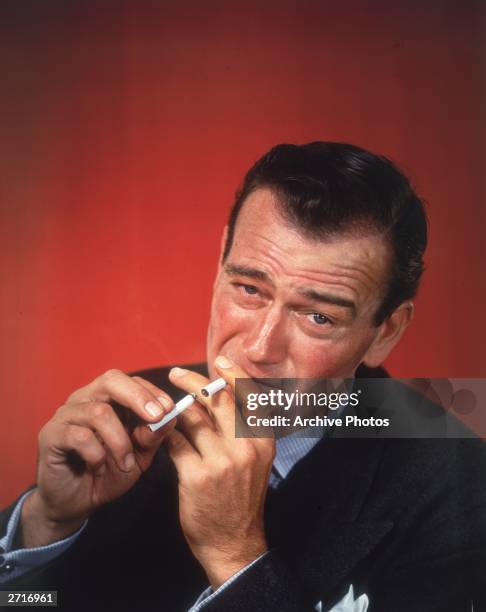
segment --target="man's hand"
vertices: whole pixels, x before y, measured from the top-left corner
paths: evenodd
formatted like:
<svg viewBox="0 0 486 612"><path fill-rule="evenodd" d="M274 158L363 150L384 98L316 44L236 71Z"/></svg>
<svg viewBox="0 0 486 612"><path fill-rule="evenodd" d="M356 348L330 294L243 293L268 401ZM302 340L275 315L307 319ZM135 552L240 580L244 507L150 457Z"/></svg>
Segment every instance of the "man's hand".
<svg viewBox="0 0 486 612"><path fill-rule="evenodd" d="M208 379L198 374L176 368L169 374L171 382L186 391L196 393L199 404L195 404L178 417L178 427L181 431L173 430L166 441L169 452L177 468L179 479L179 506L181 525L190 548L205 570L213 589L217 588L229 578L267 550L263 521L264 503L270 471L275 453L275 443L273 439L253 438L235 438L235 417L234 387L236 378L248 378L245 372L229 361L229 367L220 367L218 358L215 363L219 373L228 383L228 387L212 397L204 398L200 393L201 388L208 383Z"/></svg>
<svg viewBox="0 0 486 612"><path fill-rule="evenodd" d="M89 384L73 393L39 433L39 456L37 474L37 488L25 501L22 509L21 526L22 542L25 547L41 546L63 538L76 531L93 510L120 496L132 487L151 462L164 437L174 427L174 421L154 433L147 426L147 422L156 422L174 406L170 397L151 383L139 377L131 377L118 370L110 370ZM110 402L115 402L123 408L116 413Z"/></svg>

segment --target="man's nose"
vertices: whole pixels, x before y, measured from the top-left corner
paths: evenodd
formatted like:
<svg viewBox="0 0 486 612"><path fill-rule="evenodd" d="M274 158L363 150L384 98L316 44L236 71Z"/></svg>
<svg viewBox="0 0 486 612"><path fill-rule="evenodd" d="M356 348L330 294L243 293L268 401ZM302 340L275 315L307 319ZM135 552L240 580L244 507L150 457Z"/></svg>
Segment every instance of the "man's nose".
<svg viewBox="0 0 486 612"><path fill-rule="evenodd" d="M247 359L252 362L260 364L276 364L283 361L287 352L286 324L285 315L278 306L274 304L270 307L255 311L255 316L250 329L243 345Z"/></svg>

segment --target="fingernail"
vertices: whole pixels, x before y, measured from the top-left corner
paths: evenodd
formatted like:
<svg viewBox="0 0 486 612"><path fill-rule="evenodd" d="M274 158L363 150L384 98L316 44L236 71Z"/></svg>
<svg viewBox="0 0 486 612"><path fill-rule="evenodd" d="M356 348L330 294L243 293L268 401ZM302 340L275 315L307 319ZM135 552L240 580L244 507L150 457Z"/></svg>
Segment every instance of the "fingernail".
<svg viewBox="0 0 486 612"><path fill-rule="evenodd" d="M168 397L164 396L160 396L156 399L165 407L163 408L169 408L172 406L172 402Z"/></svg>
<svg viewBox="0 0 486 612"><path fill-rule="evenodd" d="M162 408L155 402L154 401L150 401L145 404L145 409L148 414L153 417L155 417L160 416L163 412Z"/></svg>
<svg viewBox="0 0 486 612"><path fill-rule="evenodd" d="M133 453L128 453L125 457L124 462L125 468L127 471L131 471L135 466L136 460L135 462L135 457Z"/></svg>
<svg viewBox="0 0 486 612"><path fill-rule="evenodd" d="M179 367L175 367L171 369L170 374L172 377L177 378L182 376L188 372L188 370Z"/></svg>
<svg viewBox="0 0 486 612"><path fill-rule="evenodd" d="M215 365L223 369L230 368L233 366L233 361L232 363L229 359L222 355L220 355L216 358L215 363Z"/></svg>

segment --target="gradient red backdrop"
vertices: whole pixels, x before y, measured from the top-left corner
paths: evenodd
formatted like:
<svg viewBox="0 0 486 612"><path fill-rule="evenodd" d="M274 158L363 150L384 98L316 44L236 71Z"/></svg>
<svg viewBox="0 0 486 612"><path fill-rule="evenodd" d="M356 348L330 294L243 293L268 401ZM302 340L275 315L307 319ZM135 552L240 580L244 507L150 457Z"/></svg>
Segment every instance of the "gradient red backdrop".
<svg viewBox="0 0 486 612"><path fill-rule="evenodd" d="M334 2L302 0L206 2L105 2L3 1L0 9L1 119L1 352L0 505L7 503L33 480L38 430L68 394L111 366L129 370L155 365L203 359L211 284L216 266L221 233L235 189L252 161L277 142L303 142L319 139L348 141L388 155L405 168L428 205L432 231L426 273L414 323L386 366L397 376L486 376L484 253L485 87L485 4L479 0L375 1Z"/></svg>

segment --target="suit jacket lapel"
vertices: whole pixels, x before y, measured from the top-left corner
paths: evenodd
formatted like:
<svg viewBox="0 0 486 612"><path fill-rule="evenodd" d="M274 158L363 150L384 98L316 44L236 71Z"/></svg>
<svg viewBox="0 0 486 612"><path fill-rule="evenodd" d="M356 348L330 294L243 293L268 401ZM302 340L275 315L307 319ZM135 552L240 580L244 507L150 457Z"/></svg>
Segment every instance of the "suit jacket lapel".
<svg viewBox="0 0 486 612"><path fill-rule="evenodd" d="M363 517L361 510L371 488L382 453L382 441L363 439L340 439L324 438L292 470L276 491L269 491L266 507L265 524L270 547L278 547L280 553L310 590L321 598L332 591L344 581L349 584L353 568L370 552L392 527L392 522Z"/></svg>

